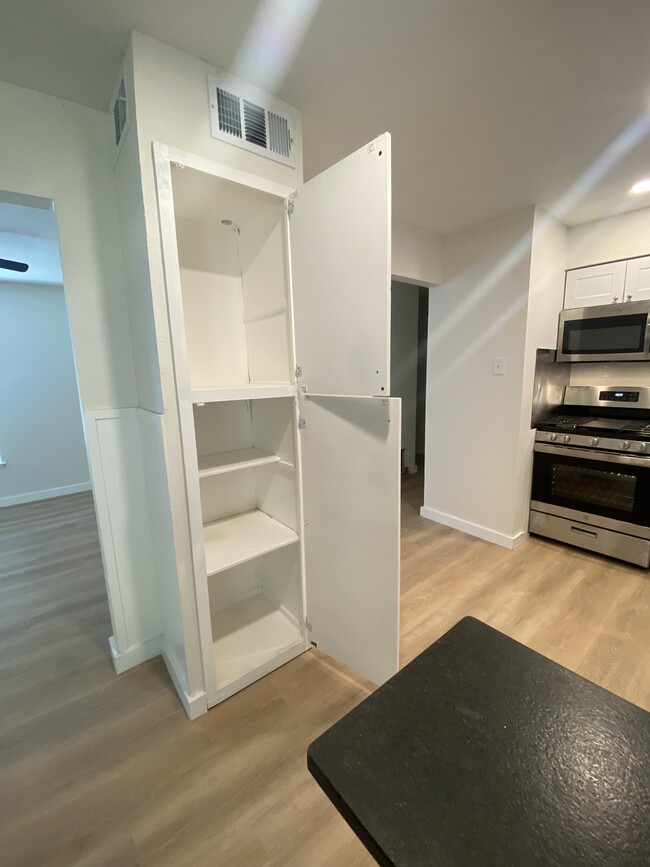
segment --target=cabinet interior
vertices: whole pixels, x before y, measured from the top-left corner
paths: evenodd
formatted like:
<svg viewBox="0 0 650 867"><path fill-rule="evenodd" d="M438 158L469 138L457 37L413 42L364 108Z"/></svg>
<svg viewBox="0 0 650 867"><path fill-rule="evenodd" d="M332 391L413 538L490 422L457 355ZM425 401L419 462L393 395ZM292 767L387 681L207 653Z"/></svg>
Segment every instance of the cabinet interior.
<svg viewBox="0 0 650 867"><path fill-rule="evenodd" d="M190 385L193 390L293 382L289 301L285 204L281 198L192 169L172 166L172 184Z"/></svg>
<svg viewBox="0 0 650 867"><path fill-rule="evenodd" d="M216 690L226 690L293 649L305 647L301 624L302 593L298 480L296 462L295 398L271 398L267 399L217 401L194 406L193 413L198 467L203 543L208 589Z"/></svg>
<svg viewBox="0 0 650 867"><path fill-rule="evenodd" d="M299 546L291 545L265 554L209 578L209 597L217 687L222 689L274 659L282 653L304 643L301 628L301 591Z"/></svg>

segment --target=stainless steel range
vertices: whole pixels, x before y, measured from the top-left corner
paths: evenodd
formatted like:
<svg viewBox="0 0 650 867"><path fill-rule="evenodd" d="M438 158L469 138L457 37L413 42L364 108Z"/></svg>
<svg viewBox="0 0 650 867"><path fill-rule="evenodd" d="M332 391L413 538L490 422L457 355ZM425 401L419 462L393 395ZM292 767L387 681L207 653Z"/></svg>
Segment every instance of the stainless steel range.
<svg viewBox="0 0 650 867"><path fill-rule="evenodd" d="M563 405L557 414L538 422L535 440L529 531L534 533L646 567L650 566L650 388L638 387L566 386Z"/></svg>

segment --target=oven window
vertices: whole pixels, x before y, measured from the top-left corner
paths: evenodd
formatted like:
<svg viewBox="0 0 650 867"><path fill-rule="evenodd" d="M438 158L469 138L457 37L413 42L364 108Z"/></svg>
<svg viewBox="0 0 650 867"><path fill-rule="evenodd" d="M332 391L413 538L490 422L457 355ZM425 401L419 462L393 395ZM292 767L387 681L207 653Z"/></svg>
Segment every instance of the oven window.
<svg viewBox="0 0 650 867"><path fill-rule="evenodd" d="M596 317L591 319L566 321L563 329L562 348L563 354L613 354L643 351L647 317L645 313L607 317Z"/></svg>
<svg viewBox="0 0 650 867"><path fill-rule="evenodd" d="M566 464L555 463L552 468L551 479L551 491L554 496L583 503L596 505L609 509L632 513L634 508L637 480L637 476L614 471L607 471Z"/></svg>

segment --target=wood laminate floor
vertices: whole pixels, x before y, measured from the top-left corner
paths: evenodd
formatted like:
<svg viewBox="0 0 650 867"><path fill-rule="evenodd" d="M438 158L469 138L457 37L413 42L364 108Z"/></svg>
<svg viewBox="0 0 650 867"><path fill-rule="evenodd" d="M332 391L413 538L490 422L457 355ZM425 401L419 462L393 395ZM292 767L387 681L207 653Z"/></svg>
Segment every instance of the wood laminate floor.
<svg viewBox="0 0 650 867"><path fill-rule="evenodd" d="M0 692L0 864L15 867L204 867L370 867L374 862L306 772L305 753L310 741L368 694L370 688L313 649L190 724L181 710L161 660L154 660L116 678L108 655L106 638L111 632L91 496L81 494L0 511L0 666L3 680ZM402 664L410 660L467 613L473 615L642 707L650 709L650 580L646 572L535 538L511 552L420 518L421 479L405 476L403 508L402 583Z"/></svg>

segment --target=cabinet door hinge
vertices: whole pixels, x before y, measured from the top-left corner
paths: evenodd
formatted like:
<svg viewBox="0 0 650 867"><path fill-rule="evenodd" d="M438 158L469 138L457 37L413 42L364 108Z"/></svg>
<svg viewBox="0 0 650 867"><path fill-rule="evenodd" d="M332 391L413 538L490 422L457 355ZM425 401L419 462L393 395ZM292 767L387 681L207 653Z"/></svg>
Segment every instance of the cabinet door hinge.
<svg viewBox="0 0 650 867"><path fill-rule="evenodd" d="M299 429L302 429L306 428L306 421L303 417L299 418L298 425Z"/></svg>
<svg viewBox="0 0 650 867"><path fill-rule="evenodd" d="M295 372L296 378L301 378L302 376L302 370L301 366L297 366Z"/></svg>
<svg viewBox="0 0 650 867"><path fill-rule="evenodd" d="M313 627L309 619L306 619L305 622L305 626L308 631L313 631Z"/></svg>
<svg viewBox="0 0 650 867"><path fill-rule="evenodd" d="M293 200L289 200L287 204L287 213L290 218L293 214L295 208Z"/></svg>

